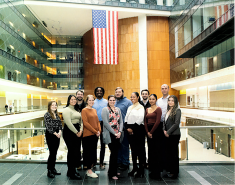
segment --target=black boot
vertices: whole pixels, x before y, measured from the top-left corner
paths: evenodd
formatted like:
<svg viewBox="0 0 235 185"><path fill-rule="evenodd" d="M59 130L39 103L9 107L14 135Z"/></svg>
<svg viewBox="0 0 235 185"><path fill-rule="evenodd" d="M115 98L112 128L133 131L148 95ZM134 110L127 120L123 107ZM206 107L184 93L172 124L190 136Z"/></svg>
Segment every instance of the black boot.
<svg viewBox="0 0 235 185"><path fill-rule="evenodd" d="M53 170L48 170L47 176L50 178L55 178L55 176L52 171Z"/></svg>
<svg viewBox="0 0 235 185"><path fill-rule="evenodd" d="M134 168L133 168L131 172L128 173L128 176L134 176L135 174L138 170L138 168L136 167Z"/></svg>
<svg viewBox="0 0 235 185"><path fill-rule="evenodd" d="M56 171L58 170L55 169L51 171L53 172L52 173L55 175L60 175L62 174Z"/></svg>
<svg viewBox="0 0 235 185"><path fill-rule="evenodd" d="M76 174L70 175L70 179L75 180L82 180L82 179L79 173L74 173Z"/></svg>

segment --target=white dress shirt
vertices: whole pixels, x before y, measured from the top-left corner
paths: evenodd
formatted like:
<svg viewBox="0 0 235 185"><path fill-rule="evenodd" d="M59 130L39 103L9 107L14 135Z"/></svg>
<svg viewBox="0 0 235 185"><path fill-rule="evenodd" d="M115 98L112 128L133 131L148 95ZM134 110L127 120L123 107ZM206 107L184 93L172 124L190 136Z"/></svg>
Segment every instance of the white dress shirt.
<svg viewBox="0 0 235 185"><path fill-rule="evenodd" d="M164 122L165 116L167 112L168 99L170 95L169 95L165 98L162 97L158 99L156 105L160 107L162 109L161 122Z"/></svg>
<svg viewBox="0 0 235 185"><path fill-rule="evenodd" d="M143 106L138 102L128 108L127 113L125 118L125 122L127 122L127 124L133 124L137 123L139 125L144 125L144 118L145 110Z"/></svg>

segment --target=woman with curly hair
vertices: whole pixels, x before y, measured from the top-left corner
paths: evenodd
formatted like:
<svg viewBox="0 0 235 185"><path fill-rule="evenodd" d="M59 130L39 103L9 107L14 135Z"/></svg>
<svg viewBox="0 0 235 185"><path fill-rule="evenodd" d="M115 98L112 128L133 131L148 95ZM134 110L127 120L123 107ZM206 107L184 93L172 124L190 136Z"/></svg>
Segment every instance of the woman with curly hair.
<svg viewBox="0 0 235 185"><path fill-rule="evenodd" d="M177 178L179 171L179 163L178 150L178 146L180 138L181 133L180 132L180 128L179 128L181 116L181 111L178 107L178 100L176 96L172 95L168 98L168 100L167 113L165 117L165 122L164 120L163 128L164 134L166 138L166 165L166 169L168 173L167 176L171 178Z"/></svg>

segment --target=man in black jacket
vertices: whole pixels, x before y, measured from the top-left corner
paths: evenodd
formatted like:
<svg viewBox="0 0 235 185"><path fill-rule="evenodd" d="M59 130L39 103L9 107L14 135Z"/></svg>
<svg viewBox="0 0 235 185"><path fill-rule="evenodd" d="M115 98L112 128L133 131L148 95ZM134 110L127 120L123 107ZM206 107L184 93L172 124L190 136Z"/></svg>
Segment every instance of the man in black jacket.
<svg viewBox="0 0 235 185"><path fill-rule="evenodd" d="M143 89L141 92L142 101L140 101L140 105L141 103L142 107L143 105L145 110L150 107L152 106L150 104L148 98L150 94L148 90L147 89ZM149 165L145 164L145 168L148 168L148 166ZM146 163L146 158L145 161ZM145 155L146 157L146 154Z"/></svg>
<svg viewBox="0 0 235 185"><path fill-rule="evenodd" d="M141 105L143 105L145 110L150 107L151 107L151 106L148 100L149 95L149 91L146 89L145 89L141 91L142 101L140 101Z"/></svg>
<svg viewBox="0 0 235 185"><path fill-rule="evenodd" d="M76 93L76 95L77 103L74 107L75 110L81 113L82 109L86 107L86 103L85 103L83 98L84 96L84 92L82 90L78 90ZM81 165L79 161L77 165L77 170L81 170L81 168L82 170ZM86 164L83 163L83 169L86 169ZM83 158L83 154L82 153L81 159ZM81 144L82 146L82 141Z"/></svg>
<svg viewBox="0 0 235 185"><path fill-rule="evenodd" d="M83 99L84 95L84 92L82 90L78 90L76 93L77 103L75 106L75 110L79 111L79 112L83 111L81 110L86 107L86 105Z"/></svg>

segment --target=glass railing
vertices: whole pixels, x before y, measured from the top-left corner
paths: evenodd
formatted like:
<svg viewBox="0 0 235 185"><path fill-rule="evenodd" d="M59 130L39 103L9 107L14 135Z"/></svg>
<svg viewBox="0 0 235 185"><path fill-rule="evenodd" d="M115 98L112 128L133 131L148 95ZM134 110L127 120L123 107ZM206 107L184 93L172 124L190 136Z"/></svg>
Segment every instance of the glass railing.
<svg viewBox="0 0 235 185"><path fill-rule="evenodd" d="M47 0L45 1L59 2L74 3L83 4L87 4L107 6L112 6L130 8L149 9L157 10L170 11L171 11L173 2L172 0L166 0L162 1L152 0Z"/></svg>
<svg viewBox="0 0 235 185"><path fill-rule="evenodd" d="M192 108L196 109L211 110L225 111L230 112L234 112L235 108L235 103L233 102L214 102L206 103L202 103L196 102L198 103L192 103L189 105L185 106L181 105L182 108Z"/></svg>
<svg viewBox="0 0 235 185"><path fill-rule="evenodd" d="M229 162L234 161L235 145L235 130L234 132L235 126L233 125L231 126L187 126L181 127L181 135L179 147L179 157L181 161L185 163L190 162ZM45 134L45 128L0 128L0 160L22 160L29 161L27 160L44 161L48 159L49 151L46 143ZM62 137L61 137L60 146L57 153L57 161L67 161L67 148ZM107 162L109 161L110 152L107 145L106 148L106 152L104 161ZM97 156L99 160L100 144L98 142L97 151ZM146 143L146 154L148 150L147 143ZM130 156L130 162L131 160L131 154ZM82 153L84 151L81 149Z"/></svg>
<svg viewBox="0 0 235 185"><path fill-rule="evenodd" d="M0 108L0 116L5 115L17 114L21 113L30 112L36 111L47 110L47 106L27 106L25 107L13 107L11 110L8 106L8 109L2 108Z"/></svg>

